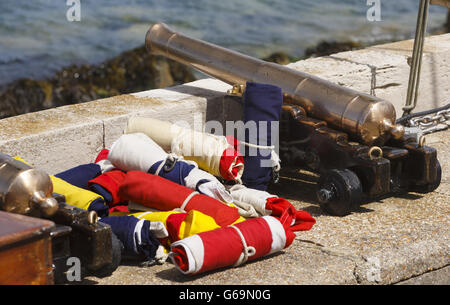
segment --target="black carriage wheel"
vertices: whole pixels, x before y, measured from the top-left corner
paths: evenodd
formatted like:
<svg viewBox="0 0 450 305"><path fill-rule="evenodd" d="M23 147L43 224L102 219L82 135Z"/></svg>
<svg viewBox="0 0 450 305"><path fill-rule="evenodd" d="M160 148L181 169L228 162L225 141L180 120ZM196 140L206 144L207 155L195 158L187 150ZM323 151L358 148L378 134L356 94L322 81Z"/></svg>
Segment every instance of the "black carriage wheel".
<svg viewBox="0 0 450 305"><path fill-rule="evenodd" d="M321 175L318 184L317 196L321 207L324 211L331 215L338 216L346 216L359 207L362 199L362 188L360 180L355 173L347 169L340 170L336 169L333 169Z"/></svg>
<svg viewBox="0 0 450 305"><path fill-rule="evenodd" d="M412 186L411 190L415 192L421 193L423 194L431 192L438 188L440 184L442 175L442 171L440 163L437 159L436 161L436 179L432 182L428 184L424 185L416 185Z"/></svg>

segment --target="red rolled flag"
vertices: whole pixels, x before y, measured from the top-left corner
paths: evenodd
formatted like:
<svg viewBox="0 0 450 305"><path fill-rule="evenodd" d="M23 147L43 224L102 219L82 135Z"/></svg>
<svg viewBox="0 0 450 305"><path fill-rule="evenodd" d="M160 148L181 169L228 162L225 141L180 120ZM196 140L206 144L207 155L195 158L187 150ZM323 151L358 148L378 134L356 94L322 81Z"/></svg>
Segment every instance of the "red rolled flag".
<svg viewBox="0 0 450 305"><path fill-rule="evenodd" d="M102 149L97 156L95 160L95 163L98 163L99 161L106 160L108 156L109 152L109 150L107 149Z"/></svg>
<svg viewBox="0 0 450 305"><path fill-rule="evenodd" d="M296 210L294 206L290 202L283 198L272 197L267 199L266 205L266 209L271 211L270 215L271 215L279 219L282 224L289 227L293 231L303 231L310 230L316 221L308 212L300 210Z"/></svg>
<svg viewBox="0 0 450 305"><path fill-rule="evenodd" d="M200 233L175 242L171 246L171 251L169 255L176 268L184 274L196 274L220 268L231 266L238 266L248 261L254 260L279 251L289 246L296 236L290 229L286 228L275 218L271 216L265 216L263 217L253 218L231 226L224 227L214 230Z"/></svg>
<svg viewBox="0 0 450 305"><path fill-rule="evenodd" d="M110 207L114 206L121 202L126 201L119 197L118 193L120 185L126 176L125 172L116 169L104 173L93 179L89 180L88 185L90 190L95 192L103 196Z"/></svg>
<svg viewBox="0 0 450 305"><path fill-rule="evenodd" d="M114 165L108 160L108 155L110 151L107 149L102 149L95 159L95 163L99 165L101 168L102 173L103 173L116 169Z"/></svg>
<svg viewBox="0 0 450 305"><path fill-rule="evenodd" d="M161 177L140 171L128 171L119 188L118 196L125 200L136 202L148 207L163 211L178 209L186 211L197 210L213 218L219 226L226 226L231 224L240 219L237 208L229 206L211 197L201 194L186 187Z"/></svg>

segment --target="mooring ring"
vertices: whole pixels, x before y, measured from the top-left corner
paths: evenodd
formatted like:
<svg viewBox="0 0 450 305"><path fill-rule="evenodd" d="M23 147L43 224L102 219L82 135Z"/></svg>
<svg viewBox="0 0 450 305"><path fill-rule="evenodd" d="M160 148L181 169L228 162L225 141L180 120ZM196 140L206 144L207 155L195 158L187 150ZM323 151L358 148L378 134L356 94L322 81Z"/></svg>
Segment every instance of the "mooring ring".
<svg viewBox="0 0 450 305"><path fill-rule="evenodd" d="M94 211L90 211L88 214L88 223L91 224L96 224L98 221L98 216L96 212Z"/></svg>
<svg viewBox="0 0 450 305"><path fill-rule="evenodd" d="M421 135L423 136L420 136L419 141L418 140L419 147L423 147L425 144L426 139L425 136Z"/></svg>
<svg viewBox="0 0 450 305"><path fill-rule="evenodd" d="M368 154L369 158L372 160L378 159L383 157L383 152L381 148L377 146L373 146L369 149Z"/></svg>
<svg viewBox="0 0 450 305"><path fill-rule="evenodd" d="M175 166L175 164L178 162L176 161L178 160L174 159L167 158L163 167L163 171L166 173L170 172Z"/></svg>

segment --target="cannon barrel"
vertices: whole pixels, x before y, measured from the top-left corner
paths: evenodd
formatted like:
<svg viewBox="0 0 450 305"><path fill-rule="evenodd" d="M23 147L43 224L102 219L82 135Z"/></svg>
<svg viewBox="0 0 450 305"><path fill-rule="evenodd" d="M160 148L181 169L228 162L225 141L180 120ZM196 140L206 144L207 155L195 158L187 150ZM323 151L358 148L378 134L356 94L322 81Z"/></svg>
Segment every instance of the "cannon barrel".
<svg viewBox="0 0 450 305"><path fill-rule="evenodd" d="M341 86L315 76L288 68L288 67L254 58L213 44L183 35L172 30L165 23L156 23L148 31L146 37L146 47L149 52L156 55L162 55L166 57L192 67L208 75L223 81L231 85L245 85L247 81L270 84L280 87L285 97L284 102L302 106L311 117L326 121L329 125L346 132L356 140L368 145L382 145L391 137L398 139L403 136L404 132L402 125L395 125L396 115L394 106L388 101Z"/></svg>
<svg viewBox="0 0 450 305"><path fill-rule="evenodd" d="M438 5L449 8L450 10L450 0L431 0L430 3L432 5Z"/></svg>

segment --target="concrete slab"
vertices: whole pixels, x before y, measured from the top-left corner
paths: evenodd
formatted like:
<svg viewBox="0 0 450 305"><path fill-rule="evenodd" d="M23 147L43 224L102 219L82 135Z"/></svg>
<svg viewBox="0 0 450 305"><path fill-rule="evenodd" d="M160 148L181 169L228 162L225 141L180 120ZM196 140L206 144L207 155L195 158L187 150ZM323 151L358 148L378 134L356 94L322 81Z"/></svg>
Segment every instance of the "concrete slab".
<svg viewBox="0 0 450 305"><path fill-rule="evenodd" d="M7 154L21 156L37 167L54 174L81 164L92 162L99 151L104 148L108 148L122 133L129 118L135 115L143 115L173 122L180 121L185 121L198 130L202 130L205 119L222 120L222 103L224 94L230 86L216 80L209 79L190 83L191 84L164 89L153 90L127 95L122 95L86 103L75 104L37 112L21 115L0 120L0 151Z"/></svg>
<svg viewBox="0 0 450 305"><path fill-rule="evenodd" d="M316 202L314 192L316 177L294 169L284 169L280 182L269 191L289 200L299 209L305 210L315 217L317 223L310 231L298 232L296 240L290 247L279 253L236 268L228 268L196 276L184 276L170 263L149 267L141 267L131 264L120 266L112 276L105 278L88 277L85 282L91 284L139 284L163 284L168 285L183 284L206 285L248 284L283 285L336 284L394 284L446 266L450 263L449 239L450 235L450 131L443 131L431 135L432 146L437 148L443 172L442 183L436 191L425 195L414 193L390 197L363 205L359 210L345 217L335 217L324 214Z"/></svg>
<svg viewBox="0 0 450 305"><path fill-rule="evenodd" d="M450 266L448 266L437 270L428 272L424 274L410 279L399 283L396 285L449 285L450 283Z"/></svg>
<svg viewBox="0 0 450 305"><path fill-rule="evenodd" d="M402 106L405 106L413 44L414 40L408 40L374 46L360 50L339 53L328 56L310 59L289 64L289 67L313 74L338 84L388 100L394 105L398 116L403 114ZM426 110L450 104L450 34L441 35L431 36L426 38L424 45L418 100L417 106L413 112Z"/></svg>

